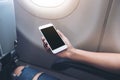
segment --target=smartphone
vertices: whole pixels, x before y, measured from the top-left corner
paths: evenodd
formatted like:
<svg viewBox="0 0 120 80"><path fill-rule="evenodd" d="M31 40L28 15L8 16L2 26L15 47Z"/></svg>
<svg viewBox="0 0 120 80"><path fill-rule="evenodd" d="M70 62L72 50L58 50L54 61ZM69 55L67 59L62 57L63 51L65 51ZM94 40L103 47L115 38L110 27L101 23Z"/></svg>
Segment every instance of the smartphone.
<svg viewBox="0 0 120 80"><path fill-rule="evenodd" d="M45 38L48 44L49 45L52 52L54 54L58 53L68 48L67 47L67 46L61 38L57 32L56 29L53 24L49 23L50 24L43 25L39 27L39 29L42 34Z"/></svg>

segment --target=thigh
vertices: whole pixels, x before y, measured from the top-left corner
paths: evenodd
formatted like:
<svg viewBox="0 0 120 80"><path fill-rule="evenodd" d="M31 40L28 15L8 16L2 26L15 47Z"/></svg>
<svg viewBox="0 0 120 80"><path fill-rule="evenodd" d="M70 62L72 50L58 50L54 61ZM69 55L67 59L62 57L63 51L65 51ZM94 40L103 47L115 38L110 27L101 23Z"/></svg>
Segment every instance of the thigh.
<svg viewBox="0 0 120 80"><path fill-rule="evenodd" d="M32 68L31 68L27 66L25 67L21 70L19 75L14 75L14 80L34 80L32 79L36 80L34 79L39 80L59 80L59 79L55 77L45 73L42 73L38 76L37 74L41 73L37 70ZM36 77L35 79L33 78Z"/></svg>

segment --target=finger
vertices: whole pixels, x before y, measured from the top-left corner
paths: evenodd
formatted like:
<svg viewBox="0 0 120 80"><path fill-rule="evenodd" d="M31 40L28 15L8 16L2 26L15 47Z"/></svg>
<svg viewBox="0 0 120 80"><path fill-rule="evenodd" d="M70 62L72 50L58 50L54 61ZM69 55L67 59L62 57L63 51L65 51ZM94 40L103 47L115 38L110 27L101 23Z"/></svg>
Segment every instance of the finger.
<svg viewBox="0 0 120 80"><path fill-rule="evenodd" d="M47 42L48 41L44 40L43 44L45 48L50 48L50 47Z"/></svg>
<svg viewBox="0 0 120 80"><path fill-rule="evenodd" d="M47 46L48 45L46 41L46 39L43 43L44 46Z"/></svg>
<svg viewBox="0 0 120 80"><path fill-rule="evenodd" d="M46 49L46 51L50 52L50 50L51 52L50 47L47 42L45 38L44 37L40 38L42 39L44 48Z"/></svg>
<svg viewBox="0 0 120 80"><path fill-rule="evenodd" d="M43 44L45 49L46 49L46 51L50 52L51 50L50 51L50 46L48 45Z"/></svg>
<svg viewBox="0 0 120 80"><path fill-rule="evenodd" d="M42 38L41 38L44 43L45 39L42 35Z"/></svg>
<svg viewBox="0 0 120 80"><path fill-rule="evenodd" d="M50 46L48 44L46 47L47 50L50 50Z"/></svg>
<svg viewBox="0 0 120 80"><path fill-rule="evenodd" d="M43 45L44 43L46 46L47 43L46 39L43 37L42 38Z"/></svg>

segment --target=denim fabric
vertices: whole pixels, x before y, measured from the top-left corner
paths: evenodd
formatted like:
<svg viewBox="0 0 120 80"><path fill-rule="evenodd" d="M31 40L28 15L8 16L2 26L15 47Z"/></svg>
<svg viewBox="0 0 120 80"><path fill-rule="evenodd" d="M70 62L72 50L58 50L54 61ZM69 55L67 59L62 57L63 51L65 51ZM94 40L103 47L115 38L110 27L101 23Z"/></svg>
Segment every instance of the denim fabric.
<svg viewBox="0 0 120 80"><path fill-rule="evenodd" d="M39 73L39 71L38 71L27 66L27 67L24 68L19 76L15 76L17 77L13 80L32 80L37 73Z"/></svg>
<svg viewBox="0 0 120 80"><path fill-rule="evenodd" d="M25 67L22 71L22 73L18 76L14 76L14 80L32 80L37 73L39 73L39 71L31 68L29 67ZM39 76L38 80L60 80L52 76L45 73L43 73Z"/></svg>

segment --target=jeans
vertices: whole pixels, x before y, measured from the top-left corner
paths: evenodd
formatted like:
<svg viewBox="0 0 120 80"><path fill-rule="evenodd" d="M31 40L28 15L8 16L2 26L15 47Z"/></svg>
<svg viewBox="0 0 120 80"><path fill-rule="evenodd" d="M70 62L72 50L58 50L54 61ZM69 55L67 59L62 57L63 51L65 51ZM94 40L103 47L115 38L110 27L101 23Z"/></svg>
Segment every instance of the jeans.
<svg viewBox="0 0 120 80"><path fill-rule="evenodd" d="M25 67L22 71L20 75L19 76L15 76L14 74L13 80L32 80L37 73L39 73L39 71L31 68L29 67ZM61 80L57 78L45 73L42 73L38 78L38 80Z"/></svg>

